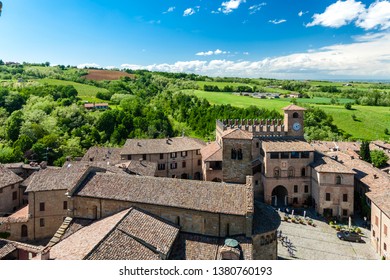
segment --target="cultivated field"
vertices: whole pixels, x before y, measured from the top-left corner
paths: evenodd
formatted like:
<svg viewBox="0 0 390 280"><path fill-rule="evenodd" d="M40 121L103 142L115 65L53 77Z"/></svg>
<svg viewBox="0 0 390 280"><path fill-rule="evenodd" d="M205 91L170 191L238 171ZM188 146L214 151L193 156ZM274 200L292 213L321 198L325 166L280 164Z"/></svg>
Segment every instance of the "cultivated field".
<svg viewBox="0 0 390 280"><path fill-rule="evenodd" d="M119 71L104 70L100 70L90 69L92 70L88 70L88 74L84 76L82 76L88 80L95 80L99 81L104 80L117 80L122 77L127 77L134 78L134 75L125 72Z"/></svg>
<svg viewBox="0 0 390 280"><path fill-rule="evenodd" d="M353 110L346 110L343 105L330 105L330 98L314 98L312 99L297 99L299 105L304 107L313 106L319 107L332 116L336 125L341 129L350 134L356 139L365 139L369 140L378 139L390 140L390 136L383 133L386 127L390 130L390 107L370 106L364 106L352 105ZM247 107L251 105L272 109L282 112L282 108L290 104L290 99L285 98L275 99L260 99L244 96L239 96L229 93L213 92L209 92L197 90L184 90L185 93L195 95L200 98L205 98L212 104L229 104L238 107ZM339 102L342 103L350 102L350 99L340 99ZM354 121L352 117L353 113L356 117Z"/></svg>

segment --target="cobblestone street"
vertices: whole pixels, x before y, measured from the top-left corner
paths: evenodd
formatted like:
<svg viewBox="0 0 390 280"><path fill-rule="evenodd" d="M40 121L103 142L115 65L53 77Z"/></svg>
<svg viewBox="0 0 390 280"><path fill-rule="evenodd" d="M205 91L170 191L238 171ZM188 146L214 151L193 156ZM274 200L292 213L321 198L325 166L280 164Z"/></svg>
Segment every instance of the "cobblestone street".
<svg viewBox="0 0 390 280"><path fill-rule="evenodd" d="M370 232L366 229L362 229L362 233L364 233L363 242L359 243L350 242L339 240L336 234L336 230L330 227L327 223L318 220L314 220L316 227L288 222L282 221L279 230L282 231L282 236L287 236L287 238L291 243L294 254L293 258L288 251L288 246L279 239L278 244L278 255L279 259L321 260L374 260L379 258L370 244L369 236ZM285 215L281 212L281 218Z"/></svg>

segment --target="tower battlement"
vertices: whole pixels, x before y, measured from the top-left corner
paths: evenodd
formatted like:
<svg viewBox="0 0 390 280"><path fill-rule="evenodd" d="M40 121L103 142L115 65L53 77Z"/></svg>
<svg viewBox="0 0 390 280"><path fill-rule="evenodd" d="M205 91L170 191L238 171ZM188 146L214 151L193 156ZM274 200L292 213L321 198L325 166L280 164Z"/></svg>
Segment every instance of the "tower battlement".
<svg viewBox="0 0 390 280"><path fill-rule="evenodd" d="M261 119L262 120L254 119L229 119L227 120L217 120L216 123L217 133L221 135L230 130L237 129L241 129L249 132L253 134L253 137L282 137L287 136L287 131L282 119L265 119L267 120Z"/></svg>

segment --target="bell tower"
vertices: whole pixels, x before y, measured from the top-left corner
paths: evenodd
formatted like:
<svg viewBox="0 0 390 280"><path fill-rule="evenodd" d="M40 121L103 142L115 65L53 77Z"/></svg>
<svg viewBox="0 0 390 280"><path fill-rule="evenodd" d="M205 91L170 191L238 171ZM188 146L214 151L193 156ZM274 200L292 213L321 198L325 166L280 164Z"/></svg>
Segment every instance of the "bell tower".
<svg viewBox="0 0 390 280"><path fill-rule="evenodd" d="M304 112L306 109L293 104L283 108L284 114L284 126L288 136L296 138L303 138L304 134L303 128L304 122L303 124L304 118Z"/></svg>

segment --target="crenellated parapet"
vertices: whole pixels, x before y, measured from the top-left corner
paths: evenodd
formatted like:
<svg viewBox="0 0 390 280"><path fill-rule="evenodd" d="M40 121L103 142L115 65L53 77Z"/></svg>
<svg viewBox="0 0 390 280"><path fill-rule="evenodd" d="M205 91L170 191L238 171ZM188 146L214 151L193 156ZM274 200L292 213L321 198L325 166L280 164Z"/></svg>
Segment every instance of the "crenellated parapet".
<svg viewBox="0 0 390 280"><path fill-rule="evenodd" d="M281 119L265 119L267 120L261 119L262 120L254 119L229 119L227 120L217 120L216 123L217 134L222 135L229 131L229 130L240 129L253 133L253 137L282 137L287 136L287 129Z"/></svg>

